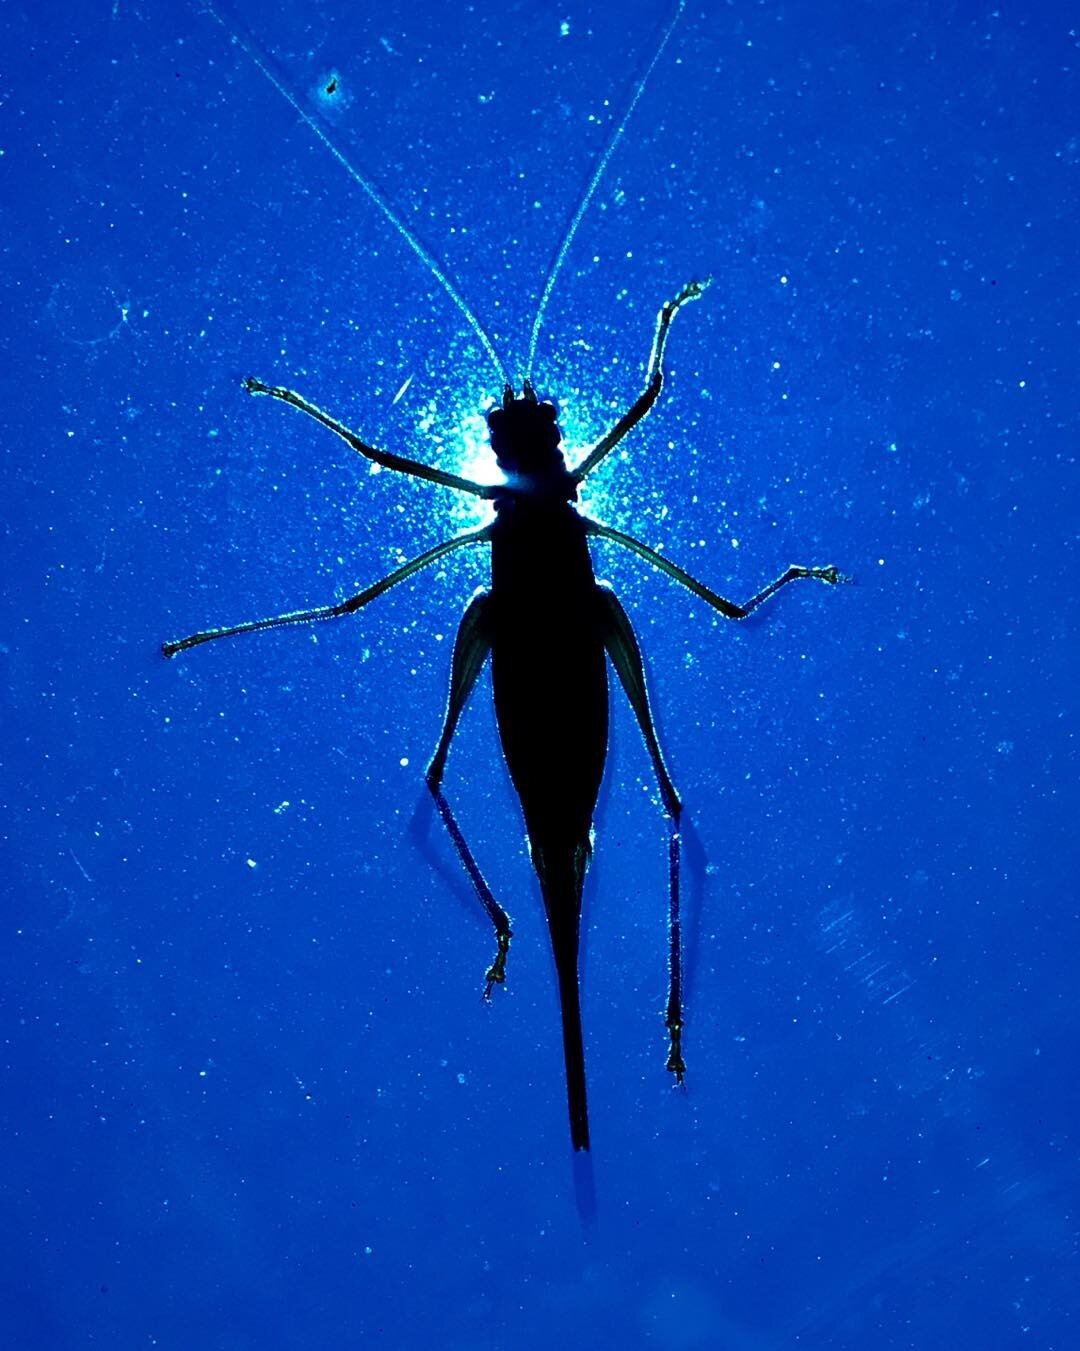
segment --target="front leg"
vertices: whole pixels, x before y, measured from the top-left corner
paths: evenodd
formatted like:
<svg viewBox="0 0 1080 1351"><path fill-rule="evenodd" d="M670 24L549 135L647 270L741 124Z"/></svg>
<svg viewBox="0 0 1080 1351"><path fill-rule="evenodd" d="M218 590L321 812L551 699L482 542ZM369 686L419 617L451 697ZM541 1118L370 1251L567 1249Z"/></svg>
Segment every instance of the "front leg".
<svg viewBox="0 0 1080 1351"><path fill-rule="evenodd" d="M579 483L592 472L626 435L650 410L660 394L663 383L663 371L662 364L670 325L675 315L684 304L701 296L709 282L707 278L704 282L690 281L673 300L664 303L659 313L653 345L648 364L645 389L628 411L602 439L572 474L573 482Z"/></svg>
<svg viewBox="0 0 1080 1351"><path fill-rule="evenodd" d="M292 406L333 431L344 440L358 453L382 467L439 484L480 498L491 499L496 494L493 488L368 445L346 426L296 392L283 387L270 386L253 377L248 377L243 383L249 393L269 396Z"/></svg>

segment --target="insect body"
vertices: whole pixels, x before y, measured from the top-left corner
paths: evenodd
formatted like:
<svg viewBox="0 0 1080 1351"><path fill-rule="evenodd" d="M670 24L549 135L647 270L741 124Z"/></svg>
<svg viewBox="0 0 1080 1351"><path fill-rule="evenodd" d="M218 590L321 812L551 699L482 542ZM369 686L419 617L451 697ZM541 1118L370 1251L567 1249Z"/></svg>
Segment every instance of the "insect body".
<svg viewBox="0 0 1080 1351"><path fill-rule="evenodd" d="M642 394L573 470L565 464L555 406L540 401L527 377L519 397L506 381L501 405L487 415L491 444L506 481L493 487L378 449L296 392L249 378L247 391L287 403L333 431L359 454L383 467L443 485L492 503L495 517L491 524L436 545L361 592L337 604L205 631L163 645L166 658L221 637L351 615L400 582L457 549L484 544L491 548L491 588L473 598L462 617L453 650L449 696L441 735L426 775L427 785L473 886L496 931L496 955L486 974L485 997L505 978L512 923L483 877L441 789L446 762L458 721L486 660L491 656L496 712L502 748L521 804L552 941L561 1004L571 1138L575 1149L588 1149L589 1131L578 977L578 949L583 884L590 854L593 816L606 759L608 724L607 662L611 664L630 702L651 759L669 825L669 912L668 1071L683 1079L680 915L680 800L666 768L649 706L639 646L629 619L613 592L594 578L589 539L607 538L638 554L728 618L743 618L790 581L812 577L831 584L843 580L835 567L792 567L742 606L728 601L638 540L583 516L575 506L580 485L651 409L662 389L664 353L671 321L683 305L701 296L703 284L692 282L661 308ZM675 24L673 20L604 155L557 255L544 300L609 156ZM332 148L334 153L423 258L431 259L370 185ZM441 271L435 271L494 355L475 319ZM307 121L311 120L253 53L248 54ZM535 350L543 300L531 336Z"/></svg>

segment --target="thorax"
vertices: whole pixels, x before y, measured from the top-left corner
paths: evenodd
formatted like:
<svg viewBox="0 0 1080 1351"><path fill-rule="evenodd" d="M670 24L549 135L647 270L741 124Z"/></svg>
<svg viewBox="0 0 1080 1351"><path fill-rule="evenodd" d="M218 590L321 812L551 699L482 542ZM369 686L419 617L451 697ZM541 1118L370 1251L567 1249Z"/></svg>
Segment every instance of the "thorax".
<svg viewBox="0 0 1080 1351"><path fill-rule="evenodd" d="M523 491L509 487L495 499L496 518L491 533L492 563L492 585L495 596L539 606L548 603L571 607L590 599L595 585L584 522L572 502L554 492Z"/></svg>

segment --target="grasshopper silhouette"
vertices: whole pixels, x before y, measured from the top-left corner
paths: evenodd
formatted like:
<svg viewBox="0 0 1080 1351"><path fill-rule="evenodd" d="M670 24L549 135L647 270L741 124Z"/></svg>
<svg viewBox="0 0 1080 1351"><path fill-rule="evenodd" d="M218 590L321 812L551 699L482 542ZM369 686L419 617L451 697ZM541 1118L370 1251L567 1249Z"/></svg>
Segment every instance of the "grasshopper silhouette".
<svg viewBox="0 0 1080 1351"><path fill-rule="evenodd" d="M200 632L162 646L166 657L221 637L350 615L417 572L460 548L486 543L491 547L491 588L473 598L462 617L453 652L449 698L441 735L426 774L427 787L496 935L496 955L486 974L485 999L504 980L512 925L477 864L440 787L453 735L477 678L490 653L497 719L503 751L522 809L549 926L560 993L571 1137L575 1150L589 1149L589 1131L578 977L578 952L583 883L591 851L592 821L606 758L608 723L607 658L627 695L650 755L669 825L669 983L666 1022L670 1042L667 1069L683 1082L680 901L680 800L667 771L650 710L639 646L629 619L612 590L594 579L589 538L606 538L636 553L728 618L742 619L792 580L811 577L832 584L845 580L835 567L792 567L743 605L731 603L632 536L586 518L575 507L579 486L653 407L662 389L664 353L671 321L684 304L701 296L705 283L692 282L660 309L643 393L574 470L566 468L554 404L539 401L530 379L545 310L575 235L619 141L686 7L680 0L602 153L556 253L533 322L522 394L517 398L491 340L447 273L376 187L353 165L328 132L286 87L254 46L230 28L209 0L201 6L225 31L386 219L459 308L503 382L502 406L487 415L492 448L506 481L488 486L370 446L343 424L291 390L248 378L246 390L287 403L336 433L359 454L383 467L484 499L495 507L492 524L437 545L342 603Z"/></svg>
<svg viewBox="0 0 1080 1351"><path fill-rule="evenodd" d="M388 469L428 480L493 503L493 523L430 548L373 585L338 604L200 632L162 646L166 657L222 637L351 615L393 586L457 549L484 543L491 547L491 587L472 599L462 618L453 650L449 697L442 732L426 774L427 786L496 934L497 954L486 974L485 998L504 980L512 923L484 880L441 789L445 765L456 726L483 665L491 654L495 705L502 748L522 809L551 937L561 1004L571 1139L576 1150L590 1147L578 974L578 947L583 884L590 854L593 816L605 764L608 732L607 656L633 709L651 759L670 830L668 1068L681 1084L684 1075L679 896L681 803L662 756L648 699L640 651L630 620L612 590L595 580L588 544L590 537L609 539L637 553L729 619L744 618L789 582L806 577L834 584L843 579L835 567L792 567L743 605L730 602L632 536L589 519L575 508L579 485L650 411L662 388L664 353L670 322L683 304L700 296L703 284L692 282L660 310L643 393L574 470L566 468L554 404L539 401L528 379L519 398L507 383L501 405L487 415L491 444L506 482L487 486L375 448L296 392L248 378L246 389L288 403L336 433L359 454Z"/></svg>

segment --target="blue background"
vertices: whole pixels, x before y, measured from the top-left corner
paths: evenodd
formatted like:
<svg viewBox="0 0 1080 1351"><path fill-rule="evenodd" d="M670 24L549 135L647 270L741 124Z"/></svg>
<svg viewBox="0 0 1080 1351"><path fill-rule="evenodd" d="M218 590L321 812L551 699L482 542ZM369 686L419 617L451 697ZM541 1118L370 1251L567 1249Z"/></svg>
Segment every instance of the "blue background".
<svg viewBox="0 0 1080 1351"><path fill-rule="evenodd" d="M688 6L583 224L553 297L534 372L579 451L638 393L658 304L696 275L715 282L674 324L663 402L588 487L587 510L648 540L732 599L745 599L790 562L840 564L855 586L795 585L744 626L727 623L629 554L598 545L595 556L638 626L668 757L706 858L690 873L686 1091L664 1074L666 834L647 760L620 694L588 888L584 998L598 1220L584 1231L576 1207L551 956L483 678L451 756L446 789L516 929L507 990L478 999L492 938L438 829L418 842L415 812L442 715L453 632L486 561L463 553L337 626L254 635L162 662L156 645L195 629L338 600L479 518L450 492L369 468L313 423L239 388L246 373L296 387L386 448L475 473L496 377L444 293L222 28L189 5L12 3L2 7L4 544L3 667L2 1345L10 1348L653 1347L663 1351L1077 1346L1076 706L1078 39L1072 7L862 1ZM542 283L567 220L672 10L661 4L236 3L229 13L449 269L517 373Z"/></svg>

